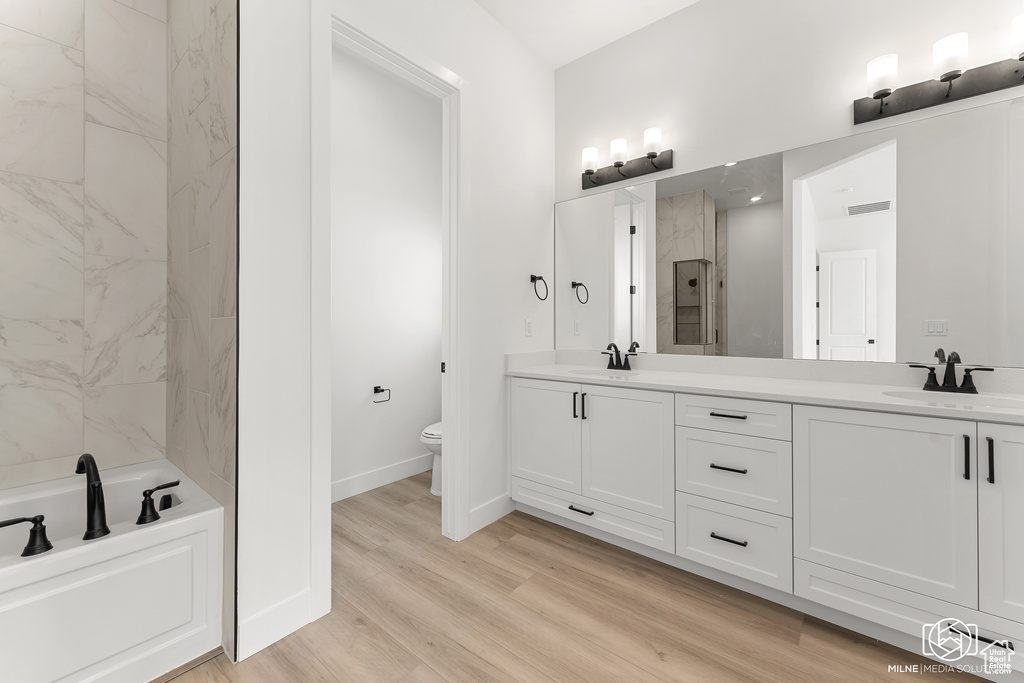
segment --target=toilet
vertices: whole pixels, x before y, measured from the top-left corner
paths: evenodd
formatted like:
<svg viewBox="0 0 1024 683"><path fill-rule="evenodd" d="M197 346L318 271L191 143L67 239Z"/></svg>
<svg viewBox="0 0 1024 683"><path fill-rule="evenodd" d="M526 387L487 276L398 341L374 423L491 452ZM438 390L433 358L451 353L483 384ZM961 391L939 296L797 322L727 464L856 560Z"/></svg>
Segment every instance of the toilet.
<svg viewBox="0 0 1024 683"><path fill-rule="evenodd" d="M434 454L433 461L430 493L436 496L441 496L442 492L442 423L438 422L430 425L423 429L420 437L420 441L427 445L429 451Z"/></svg>

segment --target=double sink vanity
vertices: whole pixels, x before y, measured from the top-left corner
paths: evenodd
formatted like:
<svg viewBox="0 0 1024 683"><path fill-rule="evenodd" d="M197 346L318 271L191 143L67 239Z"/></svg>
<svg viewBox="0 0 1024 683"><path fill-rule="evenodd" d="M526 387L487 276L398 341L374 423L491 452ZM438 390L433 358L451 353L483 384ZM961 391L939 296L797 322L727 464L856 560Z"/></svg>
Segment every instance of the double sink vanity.
<svg viewBox="0 0 1024 683"><path fill-rule="evenodd" d="M509 358L511 495L520 510L551 519L648 555L864 632L866 622L912 637L896 643L920 653L922 626L951 618L977 625L980 649L1024 644L1024 543L1019 543L1024 511L1024 396L941 394L888 385L721 374L709 371L706 360L639 356L634 372L602 369L597 352L561 353L542 360Z"/></svg>

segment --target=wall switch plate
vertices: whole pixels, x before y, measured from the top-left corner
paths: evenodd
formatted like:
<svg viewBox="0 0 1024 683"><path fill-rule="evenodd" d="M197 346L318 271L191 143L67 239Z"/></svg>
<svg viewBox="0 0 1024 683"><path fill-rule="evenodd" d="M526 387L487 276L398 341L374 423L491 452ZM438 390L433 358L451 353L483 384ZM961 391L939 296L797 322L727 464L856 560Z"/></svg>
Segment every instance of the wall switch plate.
<svg viewBox="0 0 1024 683"><path fill-rule="evenodd" d="M948 331L947 322L945 319L938 319L936 320L925 320L925 336L947 336Z"/></svg>
<svg viewBox="0 0 1024 683"><path fill-rule="evenodd" d="M524 319L525 335L527 337L531 337L533 333L532 325L532 321L528 318Z"/></svg>
<svg viewBox="0 0 1024 683"><path fill-rule="evenodd" d="M573 328L574 330L574 336L580 336L582 327L580 321L574 320Z"/></svg>

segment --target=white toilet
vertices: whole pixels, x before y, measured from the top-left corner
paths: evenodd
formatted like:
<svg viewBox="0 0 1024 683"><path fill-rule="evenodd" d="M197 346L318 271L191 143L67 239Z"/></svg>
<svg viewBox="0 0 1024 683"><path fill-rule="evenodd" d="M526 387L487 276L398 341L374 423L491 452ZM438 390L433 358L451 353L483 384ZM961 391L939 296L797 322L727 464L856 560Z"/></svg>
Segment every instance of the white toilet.
<svg viewBox="0 0 1024 683"><path fill-rule="evenodd" d="M425 427L421 434L420 441L427 445L429 451L434 454L433 461L430 493L436 496L441 496L442 492L442 423L438 422Z"/></svg>

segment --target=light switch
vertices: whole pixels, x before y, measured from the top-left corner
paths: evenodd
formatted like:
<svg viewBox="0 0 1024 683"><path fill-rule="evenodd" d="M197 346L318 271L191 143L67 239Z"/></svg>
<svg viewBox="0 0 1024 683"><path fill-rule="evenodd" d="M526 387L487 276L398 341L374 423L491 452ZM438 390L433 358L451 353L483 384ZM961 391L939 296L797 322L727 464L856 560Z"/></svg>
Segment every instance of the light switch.
<svg viewBox="0 0 1024 683"><path fill-rule="evenodd" d="M525 337L531 337L533 333L532 326L532 321L528 318L524 319Z"/></svg>
<svg viewBox="0 0 1024 683"><path fill-rule="evenodd" d="M925 320L925 336L946 336L948 331L947 322L945 319L939 319L935 320Z"/></svg>

